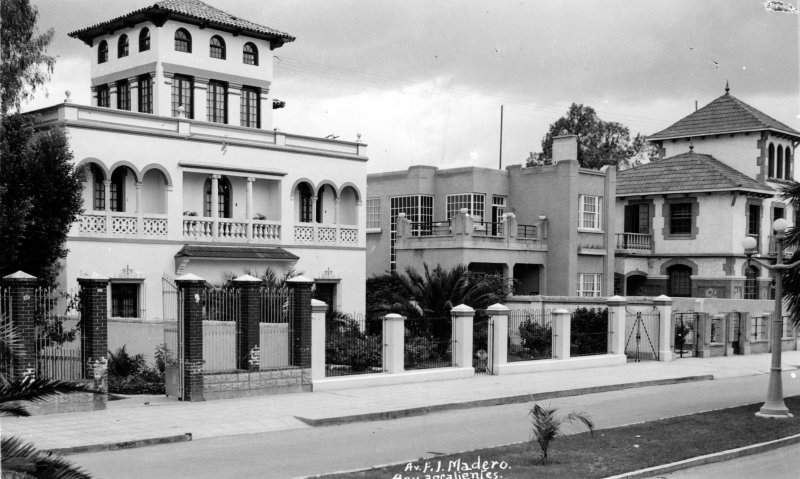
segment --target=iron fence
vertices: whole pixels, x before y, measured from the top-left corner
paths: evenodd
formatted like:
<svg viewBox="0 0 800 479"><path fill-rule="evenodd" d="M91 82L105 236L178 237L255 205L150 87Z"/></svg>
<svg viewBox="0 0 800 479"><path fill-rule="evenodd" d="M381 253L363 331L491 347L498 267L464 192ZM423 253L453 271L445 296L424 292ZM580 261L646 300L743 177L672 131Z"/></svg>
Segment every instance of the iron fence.
<svg viewBox="0 0 800 479"><path fill-rule="evenodd" d="M694 356L697 344L695 331L696 319L699 314L692 311L682 312L677 311L672 313L673 351L676 356L680 358Z"/></svg>
<svg viewBox="0 0 800 479"><path fill-rule="evenodd" d="M326 377L374 373L383 372L383 318L366 318L362 315L352 315L332 314L326 319L325 336L325 365Z"/></svg>
<svg viewBox="0 0 800 479"><path fill-rule="evenodd" d="M608 354L608 308L598 309L577 308L571 315L570 353L570 357L605 354Z"/></svg>
<svg viewBox="0 0 800 479"><path fill-rule="evenodd" d="M452 367L452 351L453 323L450 317L425 317L421 318L409 318L405 322L404 368L407 370Z"/></svg>
<svg viewBox="0 0 800 479"><path fill-rule="evenodd" d="M237 324L240 313L240 294L238 289L210 289L205 292L203 311L203 372L218 372L233 371L237 369L237 339L238 335Z"/></svg>
<svg viewBox="0 0 800 479"><path fill-rule="evenodd" d="M508 333L507 362L515 362L553 358L553 344L554 330L551 310L523 310L510 310L508 318Z"/></svg>
<svg viewBox="0 0 800 479"><path fill-rule="evenodd" d="M70 299L71 295L46 287L39 287L34 290L34 313L35 335L34 345L35 355L35 373L37 377L44 377L55 380L72 381L83 379L85 375L85 370L82 359L82 338L80 334L79 324L80 318Z"/></svg>

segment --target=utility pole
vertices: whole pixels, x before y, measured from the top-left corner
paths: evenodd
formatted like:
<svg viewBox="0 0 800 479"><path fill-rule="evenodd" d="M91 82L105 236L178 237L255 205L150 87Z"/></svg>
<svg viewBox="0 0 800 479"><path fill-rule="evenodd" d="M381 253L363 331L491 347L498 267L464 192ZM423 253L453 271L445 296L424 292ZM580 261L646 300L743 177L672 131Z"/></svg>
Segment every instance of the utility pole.
<svg viewBox="0 0 800 479"><path fill-rule="evenodd" d="M501 105L500 114L500 131L499 154L499 169L503 170L502 169L502 160L503 138L503 113L504 107L505 106Z"/></svg>

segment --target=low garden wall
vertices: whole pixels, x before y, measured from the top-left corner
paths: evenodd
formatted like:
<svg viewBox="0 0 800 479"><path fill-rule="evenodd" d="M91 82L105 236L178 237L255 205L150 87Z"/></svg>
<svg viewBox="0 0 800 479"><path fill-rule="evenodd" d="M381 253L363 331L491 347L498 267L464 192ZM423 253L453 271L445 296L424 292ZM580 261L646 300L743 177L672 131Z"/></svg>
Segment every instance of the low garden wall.
<svg viewBox="0 0 800 479"><path fill-rule="evenodd" d="M310 369L304 368L288 368L265 371L216 373L204 375L203 395L206 400L213 399L223 399L252 396L306 391L310 391Z"/></svg>

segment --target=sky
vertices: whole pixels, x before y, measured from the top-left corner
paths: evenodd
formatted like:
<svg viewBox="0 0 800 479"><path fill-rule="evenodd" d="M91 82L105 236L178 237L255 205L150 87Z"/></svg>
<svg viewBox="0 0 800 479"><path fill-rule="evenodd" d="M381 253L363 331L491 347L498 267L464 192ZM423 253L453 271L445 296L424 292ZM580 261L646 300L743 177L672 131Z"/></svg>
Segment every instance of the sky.
<svg viewBox="0 0 800 479"><path fill-rule="evenodd" d="M446 167L473 166L500 167L501 109L503 105L502 166L524 163L530 152L538 152L549 125L565 114L571 102L592 106L603 120L621 122L634 133L651 134L663 129L723 94L727 80L732 95L800 131L799 15L766 11L763 0L518 0L204 0L209 4L232 14L295 36L296 40L272 51L275 73L271 94L286 102L286 107L275 112L273 125L286 132L323 137L332 134L344 140L355 140L358 133L368 146L368 173L399 170L418 164ZM66 33L154 4L155 0L31 0L39 11L39 29L55 29L55 37L47 52L58 57L54 73L47 88L22 109L29 110L61 102L67 89L75 103L90 104L90 48Z"/></svg>

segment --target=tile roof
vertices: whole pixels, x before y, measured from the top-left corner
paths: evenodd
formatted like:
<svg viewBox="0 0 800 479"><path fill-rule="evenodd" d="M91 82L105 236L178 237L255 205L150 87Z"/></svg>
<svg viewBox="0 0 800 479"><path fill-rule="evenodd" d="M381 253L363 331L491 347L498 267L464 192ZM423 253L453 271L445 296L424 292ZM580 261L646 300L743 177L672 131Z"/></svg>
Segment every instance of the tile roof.
<svg viewBox="0 0 800 479"><path fill-rule="evenodd" d="M770 130L788 134L800 139L800 132L769 116L728 93L726 88L726 93L705 106L680 120L667 128L648 137L649 141L658 140L740 132Z"/></svg>
<svg viewBox="0 0 800 479"><path fill-rule="evenodd" d="M160 26L169 18L174 18L191 23L205 24L213 28L276 41L279 47L282 43L294 41L295 37L288 34L235 16L197 0L162 0L152 5L104 22L69 33L70 36L79 38L88 43L94 37L105 34L110 30L124 28L130 26L131 22L136 23L150 20Z"/></svg>
<svg viewBox="0 0 800 479"><path fill-rule="evenodd" d="M233 246L188 245L184 245L182 249L174 257L226 259L250 259L265 260L288 261L297 261L299 257L281 248L275 247Z"/></svg>
<svg viewBox="0 0 800 479"><path fill-rule="evenodd" d="M709 155L690 152L685 153L619 172L617 177L616 196L625 196L667 193L707 191L748 191L766 194L776 194L775 190L768 186L753 179Z"/></svg>

